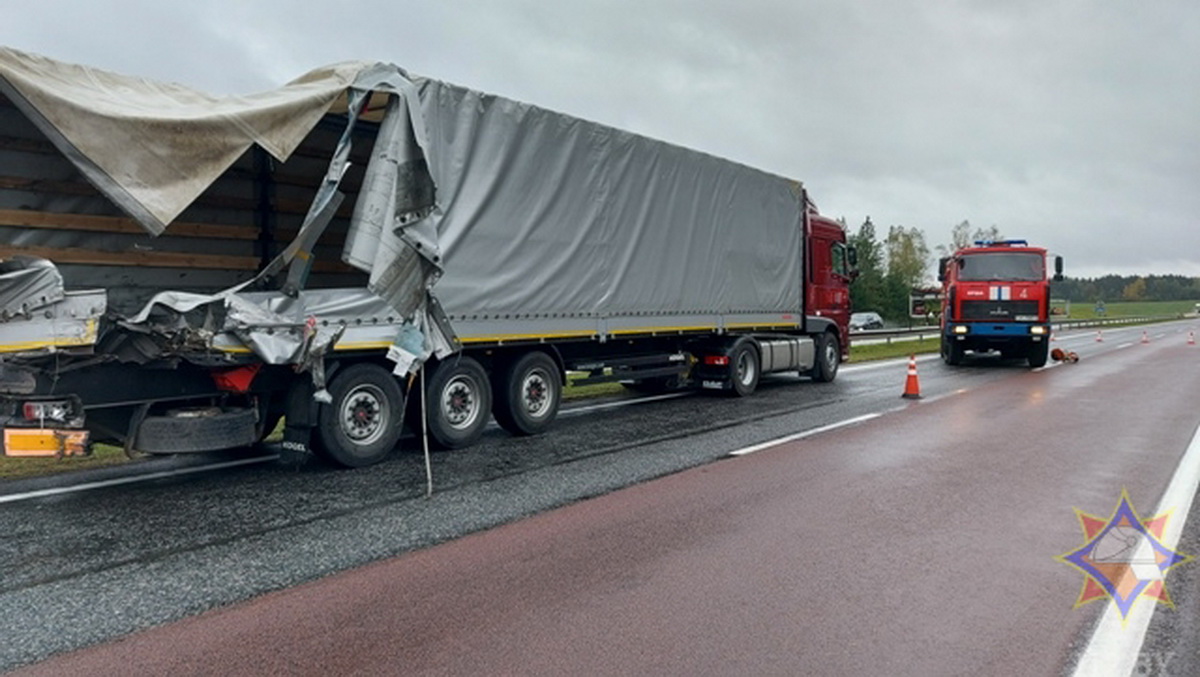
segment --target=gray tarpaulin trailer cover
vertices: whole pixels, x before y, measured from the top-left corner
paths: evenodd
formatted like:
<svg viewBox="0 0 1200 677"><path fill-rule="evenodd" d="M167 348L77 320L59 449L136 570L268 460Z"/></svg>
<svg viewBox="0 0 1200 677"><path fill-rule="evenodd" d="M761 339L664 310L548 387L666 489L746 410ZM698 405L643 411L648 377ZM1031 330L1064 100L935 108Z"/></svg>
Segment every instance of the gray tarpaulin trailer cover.
<svg viewBox="0 0 1200 677"><path fill-rule="evenodd" d="M389 100L344 245L343 261L370 274L369 290L413 325L425 339L420 360L431 352L444 354L456 345L447 324L429 317L428 287L464 338L521 335L605 334L619 329L701 323L718 327L738 321L803 317L802 277L805 200L801 184L721 159L540 108L421 77L386 64L346 63L317 69L276 90L248 96L213 96L180 85L150 82L0 48L0 88L92 183L151 233L170 232L171 221L255 143L282 161L329 112L378 116ZM151 322L153 305L167 305L183 311L208 302L226 306L224 335L217 331L212 345L247 344L270 364L304 359L301 339L254 340L257 327L303 326L308 315L303 291L294 302L275 293L243 292L242 284L207 296L167 291L125 322ZM320 234L347 163L350 134L344 136L300 232L269 269L270 274L307 255L302 244ZM326 313L338 309L326 290L320 300ZM348 294L361 312L362 292Z"/></svg>

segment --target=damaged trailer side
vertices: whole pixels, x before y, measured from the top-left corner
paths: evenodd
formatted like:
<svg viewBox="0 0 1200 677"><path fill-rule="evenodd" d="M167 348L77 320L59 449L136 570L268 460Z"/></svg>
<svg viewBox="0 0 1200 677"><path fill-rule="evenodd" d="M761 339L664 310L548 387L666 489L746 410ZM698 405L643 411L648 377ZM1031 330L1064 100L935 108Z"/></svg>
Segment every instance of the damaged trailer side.
<svg viewBox="0 0 1200 677"><path fill-rule="evenodd" d="M447 449L476 442L490 418L515 436L541 433L555 420L568 372L584 372L583 382L618 381L643 392L690 386L734 396L751 395L763 373L788 373L831 381L847 351L851 262L843 228L818 214L801 183L727 160L516 101L413 75L393 65L349 63L318 69L279 89L245 97L216 97L170 84L152 83L0 49L0 110L22 133L0 141L0 226L10 238L0 249L0 367L0 423L49 448L80 428L134 450L169 453L238 446L259 438L285 416L285 446L310 449L344 466L377 463L396 445L408 401L420 401L432 443ZM424 390L409 398L419 369Z"/></svg>
<svg viewBox="0 0 1200 677"><path fill-rule="evenodd" d="M0 421L6 432L5 454L80 453L80 428L94 440L121 443L129 452L176 453L243 446L259 440L291 405L296 423L309 427L331 404L324 357L335 343L369 387L340 396L339 422L316 446L332 460L350 466L373 463L390 450L398 437L404 396L391 373L407 374L431 354L446 355L456 343L427 292L440 273L435 230L408 235L431 210L434 188L427 180L418 194L388 186L419 157L420 117L409 115L401 94L412 85L400 68L378 64L341 64L313 72L278 90L248 97L219 97L0 49L0 115L10 133L0 139L0 313ZM370 233L372 256L336 261L349 233ZM385 369L383 350L399 363ZM307 443L307 427L295 434Z"/></svg>

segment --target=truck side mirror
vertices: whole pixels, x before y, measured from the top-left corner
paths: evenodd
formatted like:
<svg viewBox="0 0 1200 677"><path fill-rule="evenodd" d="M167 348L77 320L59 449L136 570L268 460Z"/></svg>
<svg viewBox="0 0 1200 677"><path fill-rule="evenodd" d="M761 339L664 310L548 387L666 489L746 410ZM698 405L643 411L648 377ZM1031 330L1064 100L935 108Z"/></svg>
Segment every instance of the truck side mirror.
<svg viewBox="0 0 1200 677"><path fill-rule="evenodd" d="M850 269L853 270L857 268L858 262L857 251L855 247L851 245L847 247L847 259Z"/></svg>
<svg viewBox="0 0 1200 677"><path fill-rule="evenodd" d="M944 257L939 259L938 268L938 278L939 282L944 282L946 277L946 271L949 260L949 257Z"/></svg>
<svg viewBox="0 0 1200 677"><path fill-rule="evenodd" d="M1063 281L1063 260L1062 256L1055 256L1055 270L1054 281L1059 282Z"/></svg>

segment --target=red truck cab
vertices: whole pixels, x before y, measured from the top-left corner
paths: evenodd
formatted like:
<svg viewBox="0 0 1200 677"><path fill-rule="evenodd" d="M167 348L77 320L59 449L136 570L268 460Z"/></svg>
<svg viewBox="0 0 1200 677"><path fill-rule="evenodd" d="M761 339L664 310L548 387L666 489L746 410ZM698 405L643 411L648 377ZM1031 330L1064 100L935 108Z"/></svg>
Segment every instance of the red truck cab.
<svg viewBox="0 0 1200 677"><path fill-rule="evenodd" d="M810 208L808 216L809 235L807 245L810 257L806 267L808 277L804 302L807 314L831 320L836 326L839 339L840 361L849 359L849 320L851 312L850 285L856 275L856 256L853 248L848 246L846 233L841 224L834 220L816 213L815 208Z"/></svg>
<svg viewBox="0 0 1200 677"><path fill-rule="evenodd" d="M1062 280L1062 257L1055 257L1055 268L1052 278L1047 271L1047 251L1043 248L1030 246L1023 240L980 241L939 260L939 280L943 283L941 326L941 354L947 364L960 365L967 351L978 353L998 350L1004 358L1026 358L1031 368L1045 365L1049 352L1050 324L1050 282Z"/></svg>

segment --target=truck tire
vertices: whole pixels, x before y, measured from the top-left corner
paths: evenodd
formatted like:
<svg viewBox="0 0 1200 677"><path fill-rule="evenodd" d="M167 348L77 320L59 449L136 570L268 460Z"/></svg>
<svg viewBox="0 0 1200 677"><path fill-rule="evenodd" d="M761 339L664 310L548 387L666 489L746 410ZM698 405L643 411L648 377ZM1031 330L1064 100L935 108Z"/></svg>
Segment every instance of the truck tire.
<svg viewBox="0 0 1200 677"><path fill-rule="evenodd" d="M949 340L944 335L941 339L941 355L944 362L948 365L953 366L957 366L962 363L964 351L959 342L955 340Z"/></svg>
<svg viewBox="0 0 1200 677"><path fill-rule="evenodd" d="M1038 368L1042 367L1047 363L1049 352L1049 345L1045 340L1031 344L1028 355L1028 363L1030 368Z"/></svg>
<svg viewBox="0 0 1200 677"><path fill-rule="evenodd" d="M841 351L837 336L827 330L816 338L815 347L815 363L811 373L812 380L819 382L832 382L836 377L840 362Z"/></svg>
<svg viewBox="0 0 1200 677"><path fill-rule="evenodd" d="M754 393L761 373L761 362L757 348L750 339L742 339L735 343L729 353L729 378L733 389L726 391L733 396L744 397Z"/></svg>
<svg viewBox="0 0 1200 677"><path fill-rule="evenodd" d="M260 396L256 404L256 415L257 419L256 430L257 441L261 443L271 436L279 425L283 418L283 411L275 409L271 405L271 400L266 396Z"/></svg>
<svg viewBox="0 0 1200 677"><path fill-rule="evenodd" d="M443 449L459 449L469 446L478 440L485 428L491 408L492 392L487 374L478 361L468 356L460 355L451 357L437 365L426 384L428 431L435 445Z"/></svg>
<svg viewBox="0 0 1200 677"><path fill-rule="evenodd" d="M555 361L543 351L533 351L526 354L507 366L494 386L494 402L492 413L498 424L513 435L526 436L540 433L547 429L555 419L561 402L562 390L561 374Z"/></svg>
<svg viewBox="0 0 1200 677"><path fill-rule="evenodd" d="M380 462L395 448L400 436L403 417L403 393L399 381L386 368L373 364L361 363L346 367L335 374L329 387L332 403L321 405L318 415L317 433L313 441L314 452L326 460L347 467L363 467Z"/></svg>
<svg viewBox="0 0 1200 677"><path fill-rule="evenodd" d="M160 416L147 416L139 427L134 446L135 451L152 454L192 453L225 449L251 445L258 441L258 431L257 414L253 408L194 407L177 409Z"/></svg>

